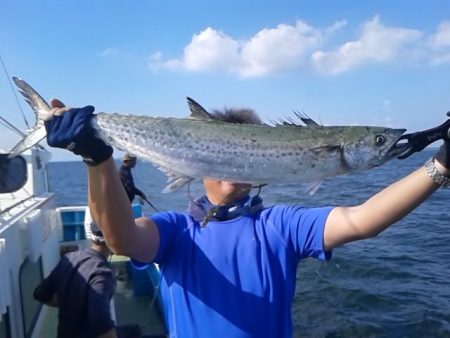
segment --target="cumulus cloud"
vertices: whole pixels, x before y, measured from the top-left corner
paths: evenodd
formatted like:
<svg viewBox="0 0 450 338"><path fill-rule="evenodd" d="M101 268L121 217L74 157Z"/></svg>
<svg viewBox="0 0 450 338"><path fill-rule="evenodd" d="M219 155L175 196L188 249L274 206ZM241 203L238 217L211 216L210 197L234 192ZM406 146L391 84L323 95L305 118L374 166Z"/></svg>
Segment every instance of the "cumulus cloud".
<svg viewBox="0 0 450 338"><path fill-rule="evenodd" d="M406 64L417 61L435 64L450 63L450 21L441 22L434 34L426 36L424 32L410 28L389 26L382 23L377 15L363 24L356 39L336 45L336 41L343 41L343 37L338 36L347 24L345 20L339 21L328 27L314 27L300 20L291 25L287 24L280 24L276 27L263 29L247 39L236 39L210 26L192 37L191 41L184 47L182 56L174 58L166 58L160 50L149 57L149 68L153 71L167 70L196 72L203 71L222 72L236 74L241 77L257 77L294 70L314 70L325 74L336 75L371 64L392 64L399 62Z"/></svg>
<svg viewBox="0 0 450 338"><path fill-rule="evenodd" d="M372 20L364 24L361 35L357 40L345 43L337 49L331 52L315 51L312 55L312 63L322 72L334 74L341 73L360 66L367 63L384 63L396 60L408 53L420 39L422 36L422 32L416 30L397 27L388 27L383 25L376 15Z"/></svg>
<svg viewBox="0 0 450 338"><path fill-rule="evenodd" d="M325 38L343 26L346 22L339 22L326 29L317 29L299 20L293 25L281 24L274 28L263 29L248 40L237 40L221 32L209 27L198 34L194 35L191 41L185 48L181 58L164 60L159 52L150 57L150 66L151 70L168 69L175 70L180 69L190 71L224 71L237 74L244 77L261 76L297 67L308 60L309 53L323 44Z"/></svg>
<svg viewBox="0 0 450 338"><path fill-rule="evenodd" d="M435 34L431 35L428 39L428 43L430 47L435 51L431 58L431 64L437 64L450 63L450 21L444 21L439 25Z"/></svg>
<svg viewBox="0 0 450 338"><path fill-rule="evenodd" d="M159 57L160 63L155 65L161 68L176 69L183 69L192 71L207 70L216 70L220 69L233 68L237 62L239 43L223 33L209 27L198 34L194 35L189 45L184 48L183 58L179 59L170 59L166 61L161 61L161 54Z"/></svg>
<svg viewBox="0 0 450 338"><path fill-rule="evenodd" d="M435 34L433 35L428 39L430 46L436 49L445 48L449 48L450 46L450 21L445 21L441 23L440 23Z"/></svg>

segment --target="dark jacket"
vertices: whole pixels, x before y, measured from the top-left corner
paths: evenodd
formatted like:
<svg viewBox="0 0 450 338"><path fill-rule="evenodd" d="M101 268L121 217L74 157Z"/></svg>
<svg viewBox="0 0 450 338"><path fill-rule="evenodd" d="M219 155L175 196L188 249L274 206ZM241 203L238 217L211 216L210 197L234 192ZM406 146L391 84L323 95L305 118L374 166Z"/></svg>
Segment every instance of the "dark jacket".
<svg viewBox="0 0 450 338"><path fill-rule="evenodd" d="M71 338L80 337L96 337L112 329L115 325L110 313L110 301L115 291L115 281L110 265L104 256L89 248L83 250L71 252L63 256L60 261L50 274L34 291L34 298L41 302L46 303L52 299L56 293L59 311L58 333L57 337Z"/></svg>

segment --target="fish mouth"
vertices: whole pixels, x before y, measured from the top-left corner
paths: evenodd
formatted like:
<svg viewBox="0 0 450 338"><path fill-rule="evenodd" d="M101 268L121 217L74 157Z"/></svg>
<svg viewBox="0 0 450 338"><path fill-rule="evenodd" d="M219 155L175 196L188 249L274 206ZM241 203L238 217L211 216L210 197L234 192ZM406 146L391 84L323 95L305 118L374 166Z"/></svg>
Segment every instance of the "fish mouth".
<svg viewBox="0 0 450 338"><path fill-rule="evenodd" d="M406 154L411 150L412 146L407 140L403 139L402 139L401 135L400 135L387 152L386 155L388 158L400 157ZM402 133L407 132L405 128Z"/></svg>

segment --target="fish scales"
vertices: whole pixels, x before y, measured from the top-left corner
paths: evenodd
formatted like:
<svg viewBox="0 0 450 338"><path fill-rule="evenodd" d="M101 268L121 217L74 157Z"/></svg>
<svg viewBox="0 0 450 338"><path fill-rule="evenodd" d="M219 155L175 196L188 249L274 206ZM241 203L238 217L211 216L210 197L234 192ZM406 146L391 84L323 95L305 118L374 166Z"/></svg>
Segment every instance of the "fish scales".
<svg viewBox="0 0 450 338"><path fill-rule="evenodd" d="M286 123L274 126L263 124L234 124L217 120L195 101L188 97L188 103L191 114L190 118L170 118L101 113L95 114L91 124L97 131L98 136L115 147L135 155L152 163L167 174L169 181L166 191L176 190L194 179L208 178L260 184L265 183L316 183L326 178L375 167L395 158L405 151L408 145L396 143L405 130L380 127L350 126L321 126L308 118L299 117L307 126L302 126ZM11 150L12 157L39 142L46 135L43 120L51 108L34 89L21 79L13 78L25 99L34 110L37 122L28 135Z"/></svg>
<svg viewBox="0 0 450 338"><path fill-rule="evenodd" d="M277 126L233 124L215 121L134 116L102 113L97 115L97 123L100 137L121 149L132 152L137 156L154 163L163 168L174 168L179 173L192 177L205 177L255 183L280 182L293 182L306 183L345 173L353 168L342 161L342 151L349 151L352 146L361 148L358 150L363 153L367 135L383 134L390 129L370 127L304 127L288 125ZM401 135L402 131L392 134L394 140ZM360 155L360 161L364 161L364 156Z"/></svg>

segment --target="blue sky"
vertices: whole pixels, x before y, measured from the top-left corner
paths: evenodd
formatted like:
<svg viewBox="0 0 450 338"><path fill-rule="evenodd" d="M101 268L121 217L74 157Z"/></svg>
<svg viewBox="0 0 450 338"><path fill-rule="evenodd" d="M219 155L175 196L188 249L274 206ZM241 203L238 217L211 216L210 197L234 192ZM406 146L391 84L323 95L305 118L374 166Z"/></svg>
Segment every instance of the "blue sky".
<svg viewBox="0 0 450 338"><path fill-rule="evenodd" d="M299 110L326 125L376 125L407 128L411 132L436 126L446 119L445 113L450 110L450 0L346 1L319 0L311 1L191 1L43 0L39 1L1 0L0 5L0 53L9 74L25 79L46 98L58 97L71 106L93 104L98 111L158 116L185 117L188 113L185 97L190 95L207 109L227 107L247 107L255 109L265 121L291 117L293 110ZM22 130L26 127L4 71L0 69L0 114ZM10 148L19 138L1 127L0 148ZM54 151L53 160L73 160L77 159L63 151ZM35 119L26 104L18 98L30 124Z"/></svg>

